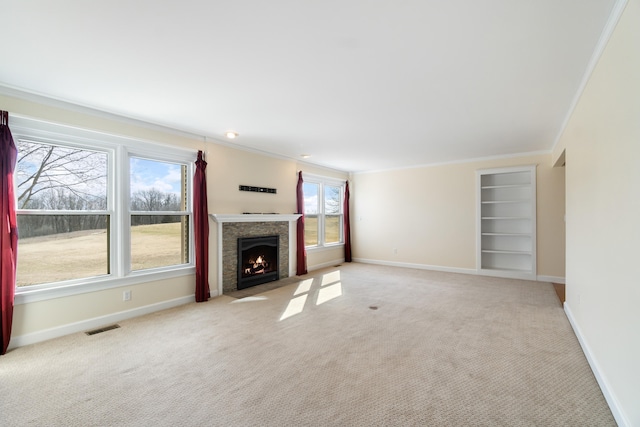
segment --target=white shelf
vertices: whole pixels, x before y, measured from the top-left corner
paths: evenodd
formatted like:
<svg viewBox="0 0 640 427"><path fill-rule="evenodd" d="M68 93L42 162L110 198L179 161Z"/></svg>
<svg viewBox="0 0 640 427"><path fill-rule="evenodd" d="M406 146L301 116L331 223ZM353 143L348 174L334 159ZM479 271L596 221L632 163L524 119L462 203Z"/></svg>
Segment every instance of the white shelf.
<svg viewBox="0 0 640 427"><path fill-rule="evenodd" d="M481 204L522 204L529 203L529 201L527 200L493 200L491 201L482 201Z"/></svg>
<svg viewBox="0 0 640 427"><path fill-rule="evenodd" d="M486 267L488 268L484 268L484 270L492 271L509 272L525 273L529 273L530 271L525 269L509 268L494 268Z"/></svg>
<svg viewBox="0 0 640 427"><path fill-rule="evenodd" d="M216 223L251 222L290 222L297 221L301 216L301 214L208 214Z"/></svg>
<svg viewBox="0 0 640 427"><path fill-rule="evenodd" d="M480 219L485 220L529 220L532 218L530 217L525 217L505 216L496 216L494 217L483 217Z"/></svg>
<svg viewBox="0 0 640 427"><path fill-rule="evenodd" d="M478 185L478 215L477 226L478 230L477 267L480 273L504 277L535 278L536 270L536 173L535 166L483 170L477 171Z"/></svg>
<svg viewBox="0 0 640 427"><path fill-rule="evenodd" d="M529 188L531 184L509 184L505 185L493 185L481 186L481 189L485 190L486 189L492 189L513 188Z"/></svg>
<svg viewBox="0 0 640 427"><path fill-rule="evenodd" d="M525 255L531 255L531 251L520 251L500 250L486 249L482 249L482 253L489 253L504 254Z"/></svg>
<svg viewBox="0 0 640 427"><path fill-rule="evenodd" d="M484 236L504 236L525 237L529 237L532 235L529 233L511 233L491 232L482 232L481 235Z"/></svg>

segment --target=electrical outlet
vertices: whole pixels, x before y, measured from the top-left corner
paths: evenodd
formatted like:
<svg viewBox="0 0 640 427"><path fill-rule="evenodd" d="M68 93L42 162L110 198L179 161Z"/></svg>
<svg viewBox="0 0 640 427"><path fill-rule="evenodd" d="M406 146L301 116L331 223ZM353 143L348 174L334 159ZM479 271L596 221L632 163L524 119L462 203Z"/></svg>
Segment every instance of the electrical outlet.
<svg viewBox="0 0 640 427"><path fill-rule="evenodd" d="M398 252L397 248L393 248L392 250L393 254L397 254Z"/></svg>
<svg viewBox="0 0 640 427"><path fill-rule="evenodd" d="M131 299L131 291L129 290L125 290L127 291L123 291L123 301L130 301Z"/></svg>

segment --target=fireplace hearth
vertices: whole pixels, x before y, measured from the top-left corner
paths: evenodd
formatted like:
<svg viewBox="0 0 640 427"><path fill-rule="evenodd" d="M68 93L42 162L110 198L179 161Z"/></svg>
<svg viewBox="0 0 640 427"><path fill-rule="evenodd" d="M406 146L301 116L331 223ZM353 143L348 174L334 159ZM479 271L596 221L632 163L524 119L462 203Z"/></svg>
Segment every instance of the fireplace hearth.
<svg viewBox="0 0 640 427"><path fill-rule="evenodd" d="M237 250L238 254L237 273L237 289L242 289L273 281L279 280L279 235L272 235L274 236L246 237L238 238Z"/></svg>

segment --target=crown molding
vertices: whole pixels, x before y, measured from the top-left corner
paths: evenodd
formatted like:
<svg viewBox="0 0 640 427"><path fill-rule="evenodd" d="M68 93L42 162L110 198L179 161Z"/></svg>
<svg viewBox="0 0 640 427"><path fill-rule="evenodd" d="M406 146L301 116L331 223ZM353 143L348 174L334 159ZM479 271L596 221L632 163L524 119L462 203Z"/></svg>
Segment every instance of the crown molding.
<svg viewBox="0 0 640 427"><path fill-rule="evenodd" d="M583 93L589 80L613 33L629 0L616 0L611 12L590 59L581 81L571 103L552 146L551 152L554 152L563 134Z"/></svg>

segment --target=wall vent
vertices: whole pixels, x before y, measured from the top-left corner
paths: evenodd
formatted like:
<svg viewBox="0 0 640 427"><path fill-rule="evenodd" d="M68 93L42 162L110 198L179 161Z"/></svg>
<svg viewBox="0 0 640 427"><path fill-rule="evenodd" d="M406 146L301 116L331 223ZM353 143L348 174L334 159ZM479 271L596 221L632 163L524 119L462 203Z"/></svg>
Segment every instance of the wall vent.
<svg viewBox="0 0 640 427"><path fill-rule="evenodd" d="M85 332L89 336L108 331L119 328L121 327L117 324L112 324L114 325L111 325L100 328Z"/></svg>

